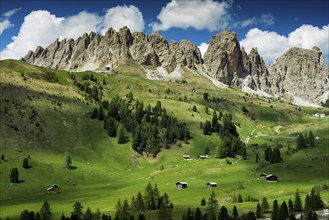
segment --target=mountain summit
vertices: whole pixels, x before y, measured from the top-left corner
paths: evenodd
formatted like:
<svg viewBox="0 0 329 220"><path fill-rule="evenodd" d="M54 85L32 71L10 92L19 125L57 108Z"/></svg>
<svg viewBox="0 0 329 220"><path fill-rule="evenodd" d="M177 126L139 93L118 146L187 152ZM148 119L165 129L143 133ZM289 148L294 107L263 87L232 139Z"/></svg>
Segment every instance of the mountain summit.
<svg viewBox="0 0 329 220"><path fill-rule="evenodd" d="M162 75L172 72L176 74L179 67L186 67L208 78L232 87L238 87L247 92L265 96L280 97L300 105L316 106L311 103L325 102L328 98L329 92L329 70L319 48L315 47L312 49L292 48L278 58L274 64L267 66L256 48L252 48L248 55L240 45L237 36L234 32L226 30L212 37L203 59L199 48L188 40L183 40L179 43L171 41L169 45L165 37L156 32L149 35L139 32L131 33L127 27L123 27L117 32L111 28L102 36L92 32L84 35L75 40L71 39L57 40L46 48L38 47L34 52L30 51L22 60L35 65L50 68L74 71L97 70L103 71L105 67L114 67L122 61L127 60L134 62L142 66L149 73L151 69L153 75L161 76L152 79L166 79Z"/></svg>

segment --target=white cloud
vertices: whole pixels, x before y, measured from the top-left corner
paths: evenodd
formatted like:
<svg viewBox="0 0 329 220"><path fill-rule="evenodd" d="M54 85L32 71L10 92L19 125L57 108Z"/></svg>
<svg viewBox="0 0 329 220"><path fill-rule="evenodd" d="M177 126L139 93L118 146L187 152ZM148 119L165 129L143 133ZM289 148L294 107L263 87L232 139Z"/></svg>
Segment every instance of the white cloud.
<svg viewBox="0 0 329 220"><path fill-rule="evenodd" d="M314 46L318 46L324 54L328 54L329 52L329 24L320 28L315 26L309 25L303 25L298 28L294 31L289 34L288 37L288 41L290 45L298 47L307 48L311 48Z"/></svg>
<svg viewBox="0 0 329 220"><path fill-rule="evenodd" d="M103 34L111 27L118 31L121 27L126 26L130 29L131 32L140 32L144 31L144 25L145 27L143 16L139 9L136 7L132 5L128 6L124 5L125 6L118 6L108 9L106 14L104 18L104 26L102 30L102 34Z"/></svg>
<svg viewBox="0 0 329 220"><path fill-rule="evenodd" d="M4 19L4 20L0 22L0 37L2 34L4 30L5 32L5 30L10 28L13 27L13 23L12 25L11 23L8 19Z"/></svg>
<svg viewBox="0 0 329 220"><path fill-rule="evenodd" d="M202 57L203 58L206 51L207 51L209 44L208 44L204 42L202 43L197 47L200 49L200 50Z"/></svg>
<svg viewBox="0 0 329 220"><path fill-rule="evenodd" d="M13 9L12 9L2 14L3 16L9 18L10 17L20 10L22 9L20 8L15 8Z"/></svg>
<svg viewBox="0 0 329 220"><path fill-rule="evenodd" d="M119 6L108 9L106 14L102 18L95 13L91 13L83 11L75 15L64 18L65 17L58 17L45 10L32 11L31 13L26 16L17 36L12 37L12 42L6 46L6 48L0 52L0 59L18 59L26 55L29 50L35 50L37 46L46 47L59 37L59 39L68 38L76 38L84 34L92 31L99 32L101 28L105 32L110 25L117 30L123 26L128 26L132 32L137 31L144 31L144 22L142 14L137 7L130 5L132 6ZM8 23L1 24L1 34L4 28L2 28L12 24ZM12 11L4 13L8 16L10 16L18 10L17 8L15 12Z"/></svg>
<svg viewBox="0 0 329 220"><path fill-rule="evenodd" d="M57 38L76 38L86 32L95 31L97 25L100 21L100 19L97 15L90 13L85 12L81 12L77 15L67 18L57 17L49 12L44 10L40 10L32 12L24 18L24 21L17 36L12 37L13 42L7 45L5 49L1 53L1 59L15 58L16 59L20 58L27 54L28 50L34 50L38 46L47 47L51 43Z"/></svg>
<svg viewBox="0 0 329 220"><path fill-rule="evenodd" d="M244 47L248 53L252 47L257 47L259 53L264 59L266 63L271 63L278 57L292 47L300 47L310 49L314 46L318 46L324 54L324 55L328 55L329 51L329 35L328 37L329 29L329 25L325 26L321 28L310 25L302 25L287 36L281 35L275 32L265 31L255 28L249 30L244 39L239 43Z"/></svg>
<svg viewBox="0 0 329 220"><path fill-rule="evenodd" d="M273 15L269 14L261 14L258 18L254 17L241 21L235 22L237 23L232 26L237 27L242 27L242 28L253 25L258 25L262 24L268 26L273 25L274 23L274 19Z"/></svg>
<svg viewBox="0 0 329 220"><path fill-rule="evenodd" d="M205 0L207 1L199 0L190 1L180 0L173 0L162 8L161 12L157 17L160 22L155 22L150 24L154 31L164 31L174 27L179 28L185 29L189 28L193 28L197 30L201 30L206 29L210 31L217 31L223 29L227 27L229 22L228 8L231 7L230 3L223 1L224 2L219 2L211 0Z"/></svg>
<svg viewBox="0 0 329 220"><path fill-rule="evenodd" d="M11 20L9 20L11 16L15 14L18 11L22 9L20 8L15 8L13 9L8 11L2 14L2 17L0 19L0 37L5 30L10 28L14 26L10 21Z"/></svg>

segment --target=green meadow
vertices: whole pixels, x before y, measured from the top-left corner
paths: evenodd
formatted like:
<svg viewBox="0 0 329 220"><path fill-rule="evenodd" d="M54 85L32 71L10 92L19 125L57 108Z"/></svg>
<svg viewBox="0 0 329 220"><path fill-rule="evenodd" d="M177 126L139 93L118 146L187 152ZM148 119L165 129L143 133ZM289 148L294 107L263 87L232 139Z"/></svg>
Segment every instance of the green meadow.
<svg viewBox="0 0 329 220"><path fill-rule="evenodd" d="M271 204L275 198L280 202L293 198L297 188L301 191L302 201L313 186L321 187L329 181L329 118L317 118L312 115L317 112L329 114L329 109L312 109L303 107L299 110L291 104L277 100L248 95L234 88L222 89L213 86L211 82L187 69L183 70L185 81L165 82L148 80L142 69L132 63L122 63L118 68L118 74L92 73L103 88L104 99L110 99L116 95L125 98L128 93L132 92L135 100L143 101L145 107L150 103L153 107L159 99L168 114L187 124L192 137L187 143L181 142L171 145L169 149L164 149L155 157L137 154L131 147L131 134L126 131L127 143L118 145L117 138L109 138L101 120L88 118L87 113L97 106L96 102L87 98L85 93L73 85L72 74L81 81L86 72L74 73L37 67L21 61L7 60L0 62L0 152L4 157L0 164L0 218L18 219L22 210L38 211L45 200L49 201L53 214L53 219L59 219L62 212L66 215L70 215L75 201L81 202L85 209L89 206L94 212L98 208L103 213L114 215L116 202L127 198L129 202L138 192L144 193L145 186L150 182L157 185L161 193L167 193L174 206L173 219L181 219L183 213L188 207L197 208L202 198L208 199L210 193L205 184L212 181L218 183L218 187L213 189L216 193L220 205L225 205L231 214L234 204L241 213L256 209L257 202L248 202L233 204L233 196L241 194L243 198L249 196L261 200L265 195ZM215 159L216 147L221 141L217 134L204 135L199 124L211 119L214 109L227 113L231 113L241 138L247 145L248 160L229 158L234 164L228 165L225 159ZM312 131L317 138L314 147L301 150L291 155L287 155L288 147L295 148L295 134ZM274 145L280 143L284 146L280 149L283 162L276 164L265 163L262 144ZM10 170L14 167L18 167L20 184L10 185ZM269 183L258 175L262 173L276 174L281 182ZM65 152L70 152L74 169L65 169ZM55 183L61 187L60 193L50 195L46 189ZM188 182L188 189L177 190L175 184L178 180ZM209 93L210 99L219 98L218 102L208 103L202 98L205 92ZM205 160L197 160L198 156L203 154L206 148L210 149L209 158ZM329 199L328 190L322 190L321 195L327 206ZM29 156L30 169L22 168L23 159ZM147 212L144 216L155 220L156 212ZM184 162L182 155L190 155L193 160ZM243 105L249 110L249 115L242 113ZM260 161L256 163L256 151L260 157ZM192 111L193 106L197 107L197 112ZM106 80L106 86L101 83ZM205 111L207 105L209 112Z"/></svg>

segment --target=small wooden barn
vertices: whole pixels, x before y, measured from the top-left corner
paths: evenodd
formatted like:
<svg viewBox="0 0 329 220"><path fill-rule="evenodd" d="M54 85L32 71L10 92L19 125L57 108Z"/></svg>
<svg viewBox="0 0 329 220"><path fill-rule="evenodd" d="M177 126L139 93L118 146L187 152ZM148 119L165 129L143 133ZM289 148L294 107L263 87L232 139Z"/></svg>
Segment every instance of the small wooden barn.
<svg viewBox="0 0 329 220"><path fill-rule="evenodd" d="M182 189L187 188L188 185L187 182L176 182L176 189Z"/></svg>
<svg viewBox="0 0 329 220"><path fill-rule="evenodd" d="M267 181L268 182L279 182L278 177L276 175L270 174L265 177L265 178Z"/></svg>
<svg viewBox="0 0 329 220"><path fill-rule="evenodd" d="M206 187L211 188L216 187L219 185L215 182L209 182L205 184L208 186Z"/></svg>
<svg viewBox="0 0 329 220"><path fill-rule="evenodd" d="M57 185L55 184L51 186L52 187L47 188L48 193L58 193L60 189L61 188Z"/></svg>

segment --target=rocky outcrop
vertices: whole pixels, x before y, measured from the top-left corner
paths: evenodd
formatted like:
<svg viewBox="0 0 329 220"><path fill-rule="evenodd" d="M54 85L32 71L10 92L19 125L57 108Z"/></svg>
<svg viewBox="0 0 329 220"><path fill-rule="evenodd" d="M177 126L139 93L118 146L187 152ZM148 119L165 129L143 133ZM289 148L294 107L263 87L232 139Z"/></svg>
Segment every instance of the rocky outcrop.
<svg viewBox="0 0 329 220"><path fill-rule="evenodd" d="M61 41L57 40L45 49L39 46L34 52L30 51L23 59L28 62L35 65L52 68L77 71L86 70L97 70L109 65L113 66L118 62L124 60L129 60L141 65L156 67L162 67L173 70L178 66L185 66L193 68L195 64L201 64L202 60L199 48L195 45L188 41L184 40L180 43L173 42L170 46L165 38L158 33L154 33L148 36L141 32L131 33L127 27L123 27L117 32L111 28L106 32L104 36L92 32L84 35L75 40L71 39L65 39Z"/></svg>
<svg viewBox="0 0 329 220"><path fill-rule="evenodd" d="M224 31L216 35L211 38L210 43L206 52L204 56L204 65L206 69L210 74L212 76L222 82L228 85L234 85L239 86L241 83L241 78L246 78L247 74L244 70L243 56L241 51L239 42L237 36L234 32L228 31Z"/></svg>
<svg viewBox="0 0 329 220"><path fill-rule="evenodd" d="M329 71L321 52L317 47L310 49L292 48L276 60L274 64L267 67L264 61L258 52L257 48L252 48L249 54L240 45L236 33L226 30L212 37L203 59L202 60L199 48L188 40L183 40L179 43L171 41L169 45L166 39L157 32L147 35L141 32L131 33L127 27L123 27L117 32L111 28L102 36L92 32L84 35L75 40L71 39L57 40L46 48L38 47L34 52L30 51L24 58L27 62L40 66L73 71L92 70L104 70L105 66L115 66L119 61L129 60L145 67L148 78L166 80L182 78L181 66L187 67L210 79L221 87L230 86L240 87L244 91L248 91L265 96L284 97L293 100L295 96L311 102L315 100L323 102L328 99L329 81Z"/></svg>
<svg viewBox="0 0 329 220"><path fill-rule="evenodd" d="M325 94L329 89L329 70L320 50L318 47L313 47L313 49L291 48L283 55L276 59L276 62L268 67L269 73L270 73L269 80L273 84L278 85L272 88L272 92L292 97L298 97L311 102Z"/></svg>

